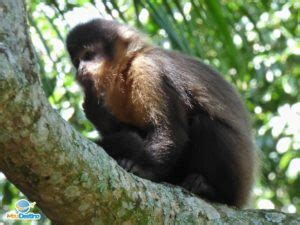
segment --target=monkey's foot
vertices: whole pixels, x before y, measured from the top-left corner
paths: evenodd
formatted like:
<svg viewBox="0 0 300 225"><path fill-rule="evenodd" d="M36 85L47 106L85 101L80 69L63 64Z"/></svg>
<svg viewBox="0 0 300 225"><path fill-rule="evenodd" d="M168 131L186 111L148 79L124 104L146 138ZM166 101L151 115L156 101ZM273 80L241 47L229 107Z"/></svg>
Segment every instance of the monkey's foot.
<svg viewBox="0 0 300 225"><path fill-rule="evenodd" d="M134 164L135 164L133 160L124 158L120 158L122 159L118 159L117 161L120 166L124 169L129 172L132 172L132 170L134 166Z"/></svg>
<svg viewBox="0 0 300 225"><path fill-rule="evenodd" d="M210 185L205 177L200 174L191 174L187 176L182 183L181 186L193 193L205 198L209 200L211 200L215 199L216 195L214 188Z"/></svg>

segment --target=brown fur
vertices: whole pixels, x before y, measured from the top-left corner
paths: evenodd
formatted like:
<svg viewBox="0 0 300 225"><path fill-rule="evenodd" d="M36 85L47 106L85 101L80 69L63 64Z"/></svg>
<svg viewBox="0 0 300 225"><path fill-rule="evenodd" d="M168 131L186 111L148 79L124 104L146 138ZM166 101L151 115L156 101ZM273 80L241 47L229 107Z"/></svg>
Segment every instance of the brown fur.
<svg viewBox="0 0 300 225"><path fill-rule="evenodd" d="M137 175L157 182L164 181L180 185L206 199L241 207L246 203L252 186L255 161L255 154L247 114L239 97L233 88L218 73L199 61L181 54L164 50L149 44L145 37L133 29L113 21L95 20L74 28L68 36L67 45L73 63L77 68L77 79L83 87L85 94L84 109L88 118L103 135L103 140L98 142L123 168Z"/></svg>
<svg viewBox="0 0 300 225"><path fill-rule="evenodd" d="M105 61L102 66L101 65L97 71L92 71L94 79L96 80L99 85L96 85L98 94L101 97L101 93L105 93L104 98L105 105L110 109L117 119L125 123L140 127L144 127L151 122L157 123L165 117L164 112L165 112L163 100L164 96L159 91L159 80L155 77L155 73L158 73L156 66L150 59L145 57L143 54L148 49L142 49L131 55L126 55L126 46L123 41L119 41L116 45L116 51L118 55L111 61Z"/></svg>

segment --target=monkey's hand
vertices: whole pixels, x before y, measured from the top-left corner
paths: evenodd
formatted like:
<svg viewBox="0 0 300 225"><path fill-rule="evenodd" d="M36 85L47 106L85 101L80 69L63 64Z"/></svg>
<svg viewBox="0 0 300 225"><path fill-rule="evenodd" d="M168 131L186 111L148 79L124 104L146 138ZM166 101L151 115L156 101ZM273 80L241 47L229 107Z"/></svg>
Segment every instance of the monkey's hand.
<svg viewBox="0 0 300 225"><path fill-rule="evenodd" d="M143 178L148 179L154 181L155 181L155 179L156 175L152 172L146 169L139 165L137 164L139 163L134 162L134 160L126 158L120 158L122 159L118 159L117 161L120 166L128 172L130 172L134 174Z"/></svg>

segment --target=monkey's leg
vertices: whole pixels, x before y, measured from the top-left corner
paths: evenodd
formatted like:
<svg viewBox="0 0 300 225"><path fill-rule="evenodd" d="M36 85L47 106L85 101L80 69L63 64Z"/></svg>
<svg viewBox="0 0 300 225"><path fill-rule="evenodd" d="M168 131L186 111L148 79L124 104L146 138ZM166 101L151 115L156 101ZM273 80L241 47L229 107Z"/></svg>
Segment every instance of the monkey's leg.
<svg viewBox="0 0 300 225"><path fill-rule="evenodd" d="M200 174L189 174L183 181L181 184L181 186L190 191L196 194L209 200L214 200L216 197L215 189L211 186L206 178Z"/></svg>
<svg viewBox="0 0 300 225"><path fill-rule="evenodd" d="M169 127L166 125L154 128L149 132L147 136L143 141L143 147L136 150L135 154L131 154L129 157L119 158L118 163L125 169L129 172L131 172L141 177L154 181L164 181L172 172L178 160L182 156L182 152L186 142L187 142L187 135L184 130L179 126L173 127Z"/></svg>

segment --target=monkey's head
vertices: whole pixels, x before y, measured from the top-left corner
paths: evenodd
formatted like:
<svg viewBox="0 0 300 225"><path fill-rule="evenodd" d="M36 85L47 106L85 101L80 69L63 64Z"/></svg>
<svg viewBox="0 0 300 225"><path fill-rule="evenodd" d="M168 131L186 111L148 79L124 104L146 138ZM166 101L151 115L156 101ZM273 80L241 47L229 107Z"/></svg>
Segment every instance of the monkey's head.
<svg viewBox="0 0 300 225"><path fill-rule="evenodd" d="M114 21L99 19L95 19L86 23L80 24L73 28L68 35L66 40L67 48L73 64L77 71L76 77L82 86L86 88L98 81L98 83L104 73L108 73L111 68L122 60L126 60L133 52L137 51L147 45L147 42L143 36L133 29Z"/></svg>

